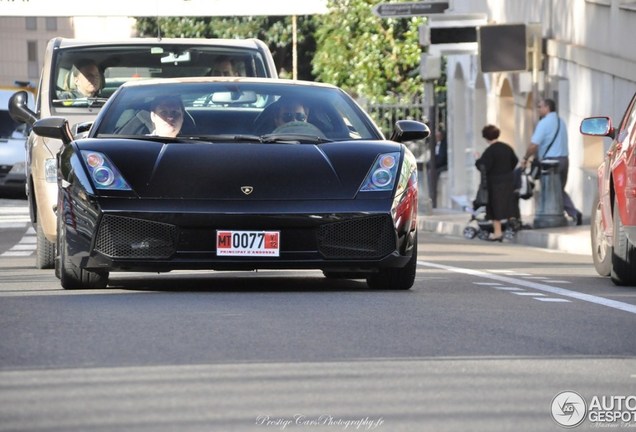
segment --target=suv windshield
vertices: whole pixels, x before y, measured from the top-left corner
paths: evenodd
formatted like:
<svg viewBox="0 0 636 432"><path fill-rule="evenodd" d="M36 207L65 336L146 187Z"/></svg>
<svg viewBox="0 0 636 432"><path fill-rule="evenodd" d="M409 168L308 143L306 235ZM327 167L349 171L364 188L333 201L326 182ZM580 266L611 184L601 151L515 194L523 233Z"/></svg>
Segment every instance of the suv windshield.
<svg viewBox="0 0 636 432"><path fill-rule="evenodd" d="M51 86L51 99L55 107L98 107L104 104L107 99L124 82L137 79L206 76L234 76L267 77L264 59L257 50L235 47L189 46L185 44L171 44L149 43L145 45L117 45L66 48L59 50L53 72L53 81L56 85Z"/></svg>

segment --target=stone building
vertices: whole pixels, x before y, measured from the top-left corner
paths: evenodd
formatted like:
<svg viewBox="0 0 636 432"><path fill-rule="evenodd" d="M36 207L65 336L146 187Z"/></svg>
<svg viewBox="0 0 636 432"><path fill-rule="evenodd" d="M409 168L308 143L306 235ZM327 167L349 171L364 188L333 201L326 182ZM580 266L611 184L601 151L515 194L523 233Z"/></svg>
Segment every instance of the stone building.
<svg viewBox="0 0 636 432"><path fill-rule="evenodd" d="M578 207L588 218L595 192L596 170L610 143L609 139L584 138L579 132L579 124L584 117L594 115L610 115L617 124L636 89L636 44L632 43L636 20L636 0L454 0L447 14L468 15L483 14L487 24L526 24L540 34L542 48L538 70L533 74L530 61L528 71L481 73L479 54L443 52L447 59L448 93L447 97L448 111L449 169L446 179L444 199L437 206L459 208L473 199L478 183L478 174L474 166L475 156L486 148L480 132L484 124L491 123L498 125L502 131L501 139L514 147L519 158L523 156L537 120L535 107L540 97L550 97L556 101L559 115L564 119L568 129L570 158L570 171L566 189ZM522 215L534 214L534 201L521 202ZM496 44L488 49L498 49Z"/></svg>
<svg viewBox="0 0 636 432"><path fill-rule="evenodd" d="M28 81L33 86L37 86L43 62L43 57L48 41L55 37L79 38L90 40L100 40L116 38L122 39L130 37L133 31L134 20L129 18L115 17L42 17L31 16L25 17L16 17L0 16L0 87L14 86L15 81Z"/></svg>

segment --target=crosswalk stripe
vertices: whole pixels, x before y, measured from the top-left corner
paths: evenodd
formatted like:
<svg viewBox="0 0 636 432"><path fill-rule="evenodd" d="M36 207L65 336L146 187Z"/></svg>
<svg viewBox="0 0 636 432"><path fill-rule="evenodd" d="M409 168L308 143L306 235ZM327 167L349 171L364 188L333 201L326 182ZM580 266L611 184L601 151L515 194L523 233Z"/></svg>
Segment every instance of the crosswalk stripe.
<svg viewBox="0 0 636 432"><path fill-rule="evenodd" d="M10 250L0 254L1 257L23 257L30 256L32 255L34 251L16 251Z"/></svg>
<svg viewBox="0 0 636 432"><path fill-rule="evenodd" d="M21 229L28 228L21 240L10 249L0 254L1 257L23 257L30 256L35 252L37 241L36 234L31 225L28 208L26 206L22 207L4 207L0 208L0 229Z"/></svg>
<svg viewBox="0 0 636 432"><path fill-rule="evenodd" d="M0 210L0 228L19 228L30 222L30 218L28 208L24 207L2 207Z"/></svg>

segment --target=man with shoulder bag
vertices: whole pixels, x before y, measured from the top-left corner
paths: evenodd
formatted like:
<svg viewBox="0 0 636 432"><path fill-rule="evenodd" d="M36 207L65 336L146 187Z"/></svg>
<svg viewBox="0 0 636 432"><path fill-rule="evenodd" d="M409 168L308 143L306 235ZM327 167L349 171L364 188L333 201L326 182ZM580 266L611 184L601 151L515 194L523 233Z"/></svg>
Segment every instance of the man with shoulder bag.
<svg viewBox="0 0 636 432"><path fill-rule="evenodd" d="M582 214L574 205L570 197L565 191L569 167L567 130L563 121L556 112L556 105L553 99L544 99L539 102L537 106L539 113L540 119L532 135L531 142L521 163L521 167L525 169L529 159L533 156L540 163L541 160L550 159L558 161L558 172L561 182L564 210L578 225L582 225Z"/></svg>

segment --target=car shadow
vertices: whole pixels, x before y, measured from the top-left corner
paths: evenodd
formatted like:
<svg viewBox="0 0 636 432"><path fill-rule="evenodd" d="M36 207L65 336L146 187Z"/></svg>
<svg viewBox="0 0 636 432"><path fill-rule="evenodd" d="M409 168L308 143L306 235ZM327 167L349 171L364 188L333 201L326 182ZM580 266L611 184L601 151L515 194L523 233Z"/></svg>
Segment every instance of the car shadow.
<svg viewBox="0 0 636 432"><path fill-rule="evenodd" d="M320 273L314 272L306 276L290 275L282 275L270 272L265 273L259 272L241 272L237 273L224 273L218 274L212 273L198 274L169 274L133 275L111 273L108 288L135 291L199 292L305 292L310 291L317 292L324 291L328 292L339 291L374 291L369 289L364 279L340 279L326 278Z"/></svg>

